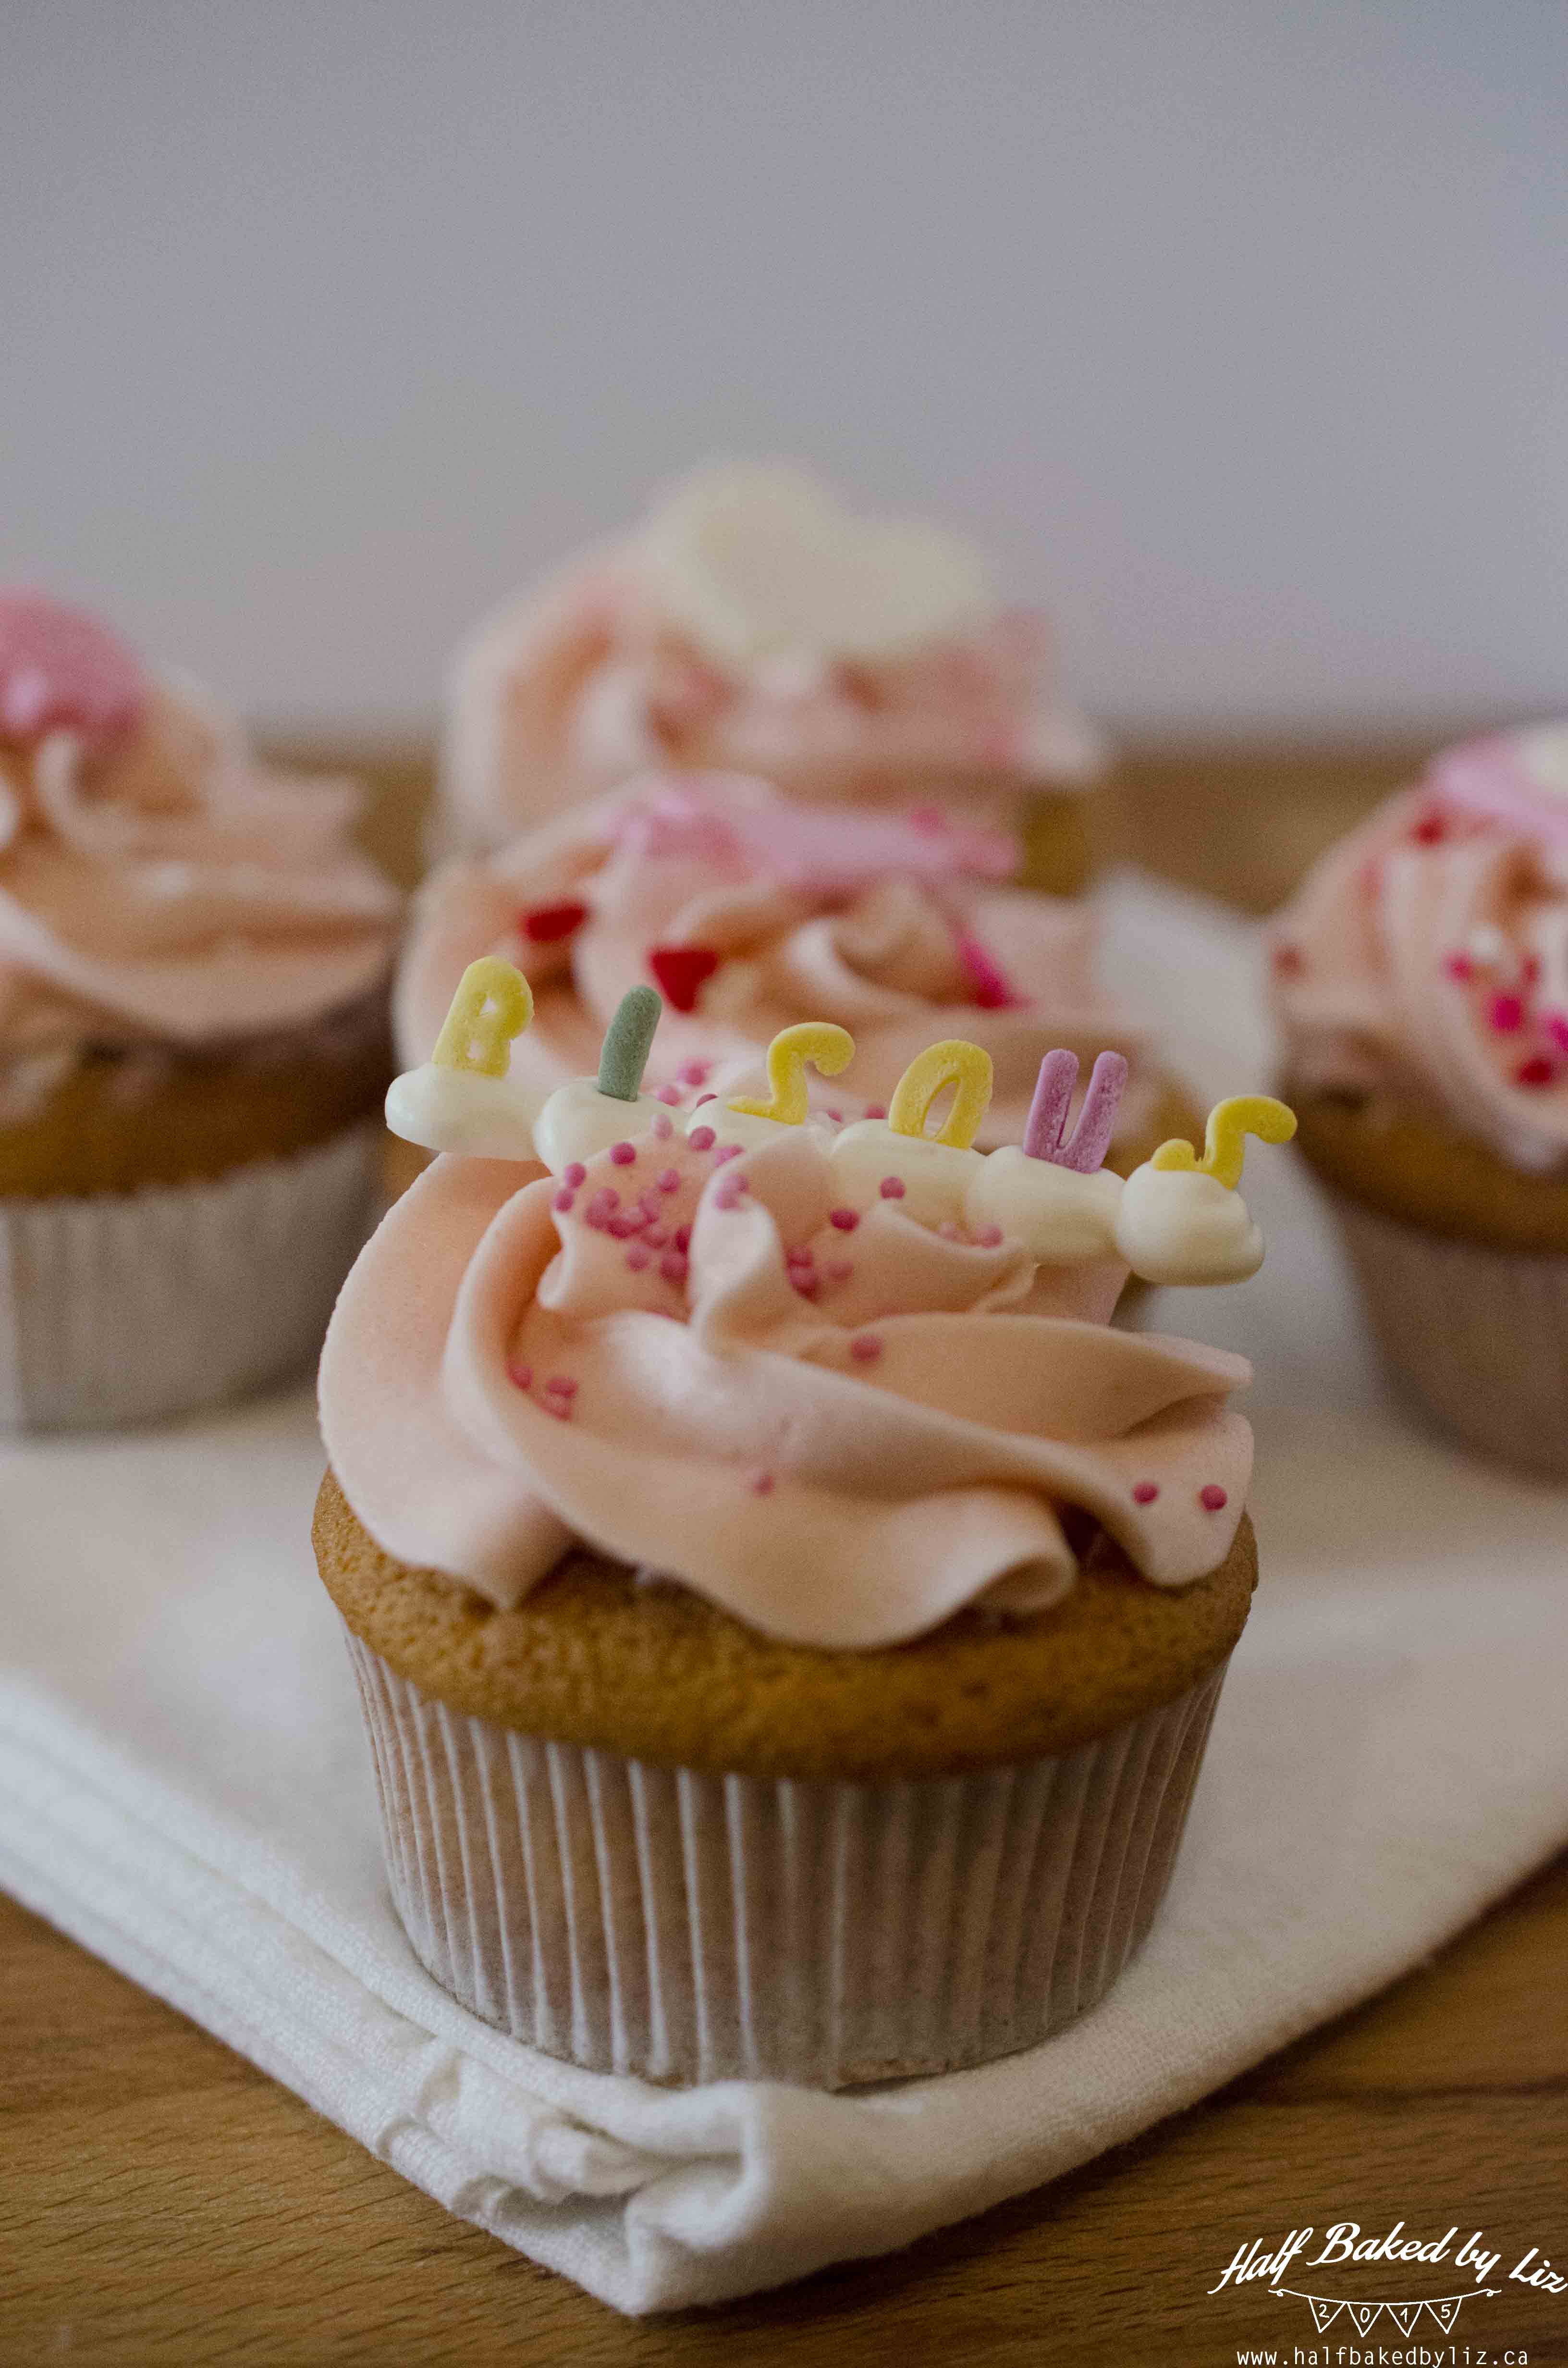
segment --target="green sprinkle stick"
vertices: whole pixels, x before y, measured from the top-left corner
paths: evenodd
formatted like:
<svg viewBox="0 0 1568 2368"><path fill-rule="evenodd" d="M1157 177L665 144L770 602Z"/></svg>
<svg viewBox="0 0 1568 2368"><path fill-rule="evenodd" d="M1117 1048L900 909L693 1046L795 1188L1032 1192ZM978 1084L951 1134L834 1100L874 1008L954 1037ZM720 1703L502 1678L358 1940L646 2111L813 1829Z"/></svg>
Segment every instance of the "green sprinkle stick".
<svg viewBox="0 0 1568 2368"><path fill-rule="evenodd" d="M630 989L619 1003L604 1039L597 1075L597 1088L602 1095L630 1103L637 1100L653 1038L663 1010L662 999L653 988L642 984Z"/></svg>

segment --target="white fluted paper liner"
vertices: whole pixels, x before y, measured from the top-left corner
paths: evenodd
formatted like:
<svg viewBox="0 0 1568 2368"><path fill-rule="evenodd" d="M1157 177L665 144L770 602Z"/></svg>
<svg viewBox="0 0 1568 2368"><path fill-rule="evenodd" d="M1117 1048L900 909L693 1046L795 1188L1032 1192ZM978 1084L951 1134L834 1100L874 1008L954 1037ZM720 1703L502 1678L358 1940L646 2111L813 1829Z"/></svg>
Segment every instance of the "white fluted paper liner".
<svg viewBox="0 0 1568 2368"><path fill-rule="evenodd" d="M1329 1196L1358 1278L1370 1325L1389 1367L1437 1422L1475 1448L1515 1464L1559 1477L1568 1476L1568 1256L1517 1252L1441 1236L1397 1223L1331 1189Z"/></svg>
<svg viewBox="0 0 1568 2368"><path fill-rule="evenodd" d="M77 1199L0 1200L0 1429L85 1429L144 1423L218 1404L305 1370L318 1351L334 1300L375 1215L380 1122L357 1125L294 1156L248 1163L218 1178Z"/></svg>
<svg viewBox="0 0 1568 2368"><path fill-rule="evenodd" d="M871 1784L784 1780L665 1768L521 1734L429 1698L348 1631L375 1759L390 1888L415 1952L434 1977L480 2017L531 2045L585 2066L672 2084L761 2078L826 2089L971 2066L1030 2046L1098 2001L1145 1937L1169 1880L1225 1665L1183 1696L1074 1753L955 1777Z"/></svg>

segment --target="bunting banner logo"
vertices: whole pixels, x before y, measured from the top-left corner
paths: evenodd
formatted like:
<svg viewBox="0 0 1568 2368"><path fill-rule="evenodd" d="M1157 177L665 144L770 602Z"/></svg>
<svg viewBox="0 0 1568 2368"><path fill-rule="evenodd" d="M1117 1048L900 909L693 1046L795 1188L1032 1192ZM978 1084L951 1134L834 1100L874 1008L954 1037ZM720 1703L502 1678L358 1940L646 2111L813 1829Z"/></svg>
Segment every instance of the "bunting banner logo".
<svg viewBox="0 0 1568 2368"><path fill-rule="evenodd" d="M1365 2339L1383 2313L1387 2313L1403 2338L1411 2337L1424 2314L1427 2312L1445 2336L1451 2333L1465 2302L1481 2298L1494 2298L1500 2289L1483 2288L1442 2297L1401 2301L1367 2301L1331 2297L1275 2286L1268 2289L1278 2298L1301 2299L1308 2305L1316 2331L1323 2335L1342 2313L1346 2313L1358 2336Z"/></svg>

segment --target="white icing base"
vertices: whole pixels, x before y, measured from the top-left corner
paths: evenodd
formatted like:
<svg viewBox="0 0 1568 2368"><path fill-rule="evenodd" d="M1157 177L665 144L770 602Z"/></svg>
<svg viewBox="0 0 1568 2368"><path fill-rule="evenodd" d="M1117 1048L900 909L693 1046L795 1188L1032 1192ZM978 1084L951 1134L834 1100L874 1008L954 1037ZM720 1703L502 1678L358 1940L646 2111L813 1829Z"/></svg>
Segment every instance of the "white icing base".
<svg viewBox="0 0 1568 2368"><path fill-rule="evenodd" d="M601 1093L595 1079L579 1077L556 1089L544 1101L533 1127L534 1155L556 1176L574 1161L586 1163L619 1142L647 1134L656 1115L673 1116L660 1101L642 1093L631 1101Z"/></svg>
<svg viewBox="0 0 1568 2368"><path fill-rule="evenodd" d="M843 1176L846 1201L858 1207L876 1201L883 1178L896 1176L906 1188L899 1204L905 1215L928 1225L961 1221L969 1191L985 1167L985 1155L940 1144L936 1139L900 1133L881 1120L862 1120L845 1127L831 1144L835 1168Z"/></svg>
<svg viewBox="0 0 1568 2368"><path fill-rule="evenodd" d="M990 1154L966 1192L963 1215L972 1232L991 1223L1046 1263L1065 1264L1117 1255L1117 1224L1122 1191L1121 1178L1111 1169L1085 1174L1042 1159L1028 1157L1017 1146L1006 1146Z"/></svg>
<svg viewBox="0 0 1568 2368"><path fill-rule="evenodd" d="M1243 1281L1257 1271L1264 1258L1264 1240L1239 1193L1200 1170L1158 1169L1148 1162L1135 1170L1123 1188L1116 1230L1116 1246L1138 1276L1153 1283L1199 1285Z"/></svg>
<svg viewBox="0 0 1568 2368"><path fill-rule="evenodd" d="M428 1063L395 1077L386 1096L385 1113L388 1129L403 1139L433 1151L524 1160L534 1158L534 1131L546 1097L513 1079Z"/></svg>

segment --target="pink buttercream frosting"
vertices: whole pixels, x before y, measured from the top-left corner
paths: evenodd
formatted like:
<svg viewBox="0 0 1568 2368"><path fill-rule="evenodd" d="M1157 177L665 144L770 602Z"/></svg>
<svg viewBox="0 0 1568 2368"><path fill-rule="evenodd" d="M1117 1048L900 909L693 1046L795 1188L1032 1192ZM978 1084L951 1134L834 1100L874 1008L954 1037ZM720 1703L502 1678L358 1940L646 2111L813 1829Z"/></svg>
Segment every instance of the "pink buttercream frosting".
<svg viewBox="0 0 1568 2368"><path fill-rule="evenodd" d="M1443 1120L1522 1170L1548 1173L1568 1167L1568 731L1534 731L1471 743L1438 758L1420 786L1392 800L1322 859L1274 925L1270 941L1275 995L1293 1077L1302 1086L1370 1094Z"/></svg>
<svg viewBox="0 0 1568 2368"><path fill-rule="evenodd" d="M876 1197L843 1229L843 1182L813 1129L728 1159L722 1138L702 1149L655 1128L589 1163L575 1188L513 1162L442 1157L391 1211L344 1287L320 1372L323 1431L335 1471L358 1519L387 1553L460 1578L505 1608L522 1599L576 1542L687 1586L767 1635L824 1647L875 1647L923 1634L968 1603L1021 1614L1051 1603L1074 1584L1089 1515L1152 1583L1177 1586L1218 1566L1235 1537L1250 1474L1251 1432L1225 1399L1251 1378L1244 1360L1176 1338L1114 1331L1106 1321L1124 1269L1042 1269L1016 1242L944 1237Z"/></svg>
<svg viewBox="0 0 1568 2368"><path fill-rule="evenodd" d="M443 760L443 803L455 844L489 847L653 765L756 772L809 803L900 805L933 793L1006 815L1025 788L1084 783L1104 768L1101 738L1060 695L1051 634L1042 618L1029 612L984 608L909 646L852 655L811 643L744 655L715 645L671 599L649 528L592 555L489 623L460 659L453 681Z"/></svg>
<svg viewBox="0 0 1568 2368"><path fill-rule="evenodd" d="M253 1040L327 1019L366 997L388 972L401 902L396 893L351 843L358 792L348 784L301 780L262 770L230 723L191 689L146 675L100 627L27 596L0 598L0 1063L46 1065L92 1048L196 1047Z"/></svg>
<svg viewBox="0 0 1568 2368"><path fill-rule="evenodd" d="M953 823L936 814L864 815L801 808L746 777L661 774L631 783L486 857L449 859L421 889L394 999L401 1056L409 1066L428 1057L462 969L480 954L496 951L525 972L536 995L534 1022L513 1052L515 1074L545 1088L596 1069L601 1039L622 995L637 983L658 985L667 999L648 1075L651 1087L675 1082L695 1062L716 1090L760 1084L762 1057L774 1033L801 1019L829 1019L849 1030L858 1046L852 1065L814 1097L821 1107L885 1106L909 1062L941 1032L983 1045L994 1062L995 1089L981 1145L1020 1139L1043 1053L1059 1045L1079 1052L1085 1066L1108 1045L1133 1063L1118 1133L1134 1140L1151 1126L1160 1085L1143 1035L1109 1006L1092 977L1096 920L1083 905L1002 886L1017 859L1007 835ZM689 1012L673 1006L699 980Z"/></svg>

